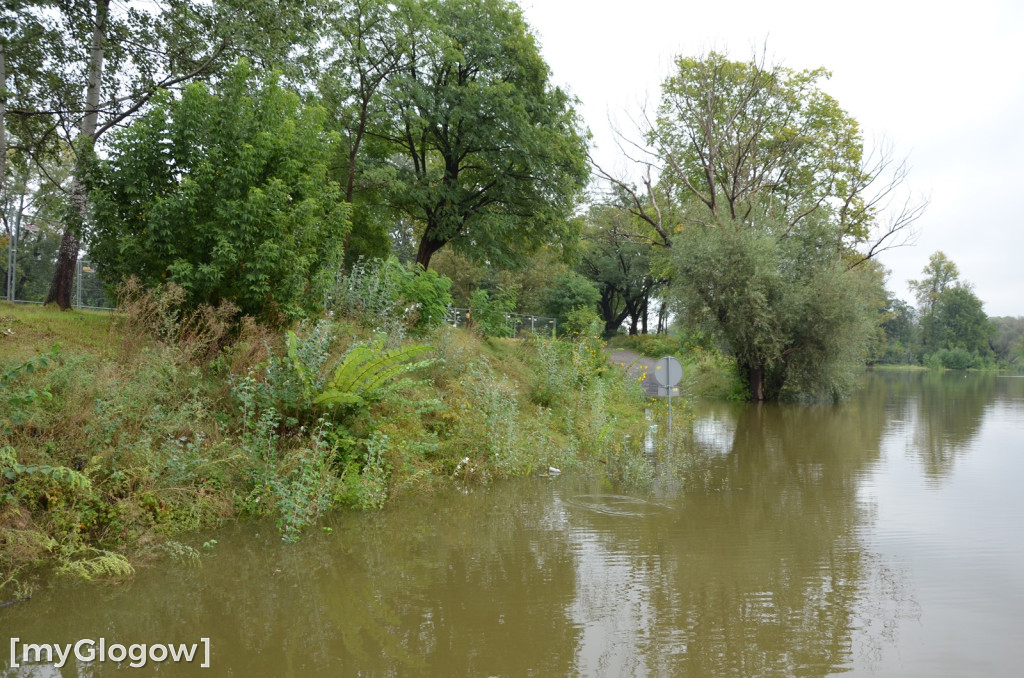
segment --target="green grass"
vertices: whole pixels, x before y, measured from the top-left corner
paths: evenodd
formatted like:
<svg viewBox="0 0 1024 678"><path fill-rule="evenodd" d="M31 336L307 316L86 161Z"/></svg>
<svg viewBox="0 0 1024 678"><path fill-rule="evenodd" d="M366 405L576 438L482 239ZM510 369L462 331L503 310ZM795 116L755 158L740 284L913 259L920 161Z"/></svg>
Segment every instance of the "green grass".
<svg viewBox="0 0 1024 678"><path fill-rule="evenodd" d="M3 360L22 360L49 349L58 342L65 350L112 356L117 348L112 340L116 338L112 330L113 313L105 311L83 310L56 311L51 307L33 304L17 304L4 301L0 303L0 354Z"/></svg>
<svg viewBox="0 0 1024 678"><path fill-rule="evenodd" d="M445 326L419 341L432 346L433 361L367 400L326 407L313 402L324 381L354 343L368 341L370 331L346 319L295 326L297 339L286 348L283 333L247 323L229 336L215 313L182 319L167 312L158 296L142 294L126 313L63 312L47 307L0 304L0 529L0 599L17 598L32 588L39 567L79 577L130 576L133 564L185 547L192 533L233 520L265 515L276 517L284 538L296 539L327 511L376 508L402 493L422 491L439 482L489 482L557 467L602 473L611 483L643 479L644 398L635 384L607 363L598 340L487 339Z"/></svg>

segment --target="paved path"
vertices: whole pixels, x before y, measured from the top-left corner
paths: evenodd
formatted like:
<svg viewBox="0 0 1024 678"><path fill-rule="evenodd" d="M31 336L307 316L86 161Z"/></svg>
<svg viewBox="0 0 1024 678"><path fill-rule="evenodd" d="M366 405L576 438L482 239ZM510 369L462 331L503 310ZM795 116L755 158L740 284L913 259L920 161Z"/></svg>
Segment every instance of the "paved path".
<svg viewBox="0 0 1024 678"><path fill-rule="evenodd" d="M658 397L658 384L654 375L657 359L644 356L627 349L618 349L609 352L609 359L613 364L625 369L630 376L639 380L643 376L643 384L647 397Z"/></svg>

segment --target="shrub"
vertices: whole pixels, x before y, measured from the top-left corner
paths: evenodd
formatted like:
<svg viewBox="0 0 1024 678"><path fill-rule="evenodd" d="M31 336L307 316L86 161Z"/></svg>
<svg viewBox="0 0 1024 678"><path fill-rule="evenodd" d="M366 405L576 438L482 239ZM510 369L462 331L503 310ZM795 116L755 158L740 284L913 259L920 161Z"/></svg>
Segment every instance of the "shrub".
<svg viewBox="0 0 1024 678"><path fill-rule="evenodd" d="M926 359L926 364L933 368L939 367L954 370L962 370L978 368L983 365L983 361L977 354L960 347L942 349Z"/></svg>
<svg viewBox="0 0 1024 678"><path fill-rule="evenodd" d="M418 335L423 335L443 324L447 308L452 302L450 292L451 280L421 266L414 268L403 265L393 256L385 260L358 260L336 288L331 300L339 311L373 330L381 330L390 334L402 334L406 330Z"/></svg>
<svg viewBox="0 0 1024 678"><path fill-rule="evenodd" d="M514 291L506 290L499 290L493 296L484 289L478 289L471 294L470 301L470 316L472 328L483 337L510 337L513 333L512 325L509 321L509 315L515 310L516 300Z"/></svg>

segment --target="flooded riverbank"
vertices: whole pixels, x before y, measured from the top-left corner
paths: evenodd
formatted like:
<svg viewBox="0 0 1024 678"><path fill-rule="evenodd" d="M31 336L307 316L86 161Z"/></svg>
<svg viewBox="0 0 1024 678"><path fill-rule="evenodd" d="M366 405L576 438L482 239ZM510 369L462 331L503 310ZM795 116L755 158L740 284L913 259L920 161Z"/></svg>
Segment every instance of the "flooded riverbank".
<svg viewBox="0 0 1024 678"><path fill-rule="evenodd" d="M185 560L140 570L134 580L113 587L55 580L27 603L0 610L0 628L19 643L70 643L103 637L109 645L193 643L209 638L211 668L219 675L274 676L545 676L886 675L919 676L1012 675L1019 665L1019 640L1024 634L1024 576L1018 564L1024 559L1024 498L1017 488L1024 466L1024 380L981 374L869 374L857 398L845 405L822 407L697 403L692 434L697 454L683 474L663 467L645 487L621 488L570 475L455 487L403 500L377 514L334 514L325 529L286 545L272 524L246 525L205 536L199 565ZM0 665L11 676L106 676L119 669L116 663L70 659L63 669L41 664L13 668L10 646ZM162 669L177 675L209 675L197 662Z"/></svg>

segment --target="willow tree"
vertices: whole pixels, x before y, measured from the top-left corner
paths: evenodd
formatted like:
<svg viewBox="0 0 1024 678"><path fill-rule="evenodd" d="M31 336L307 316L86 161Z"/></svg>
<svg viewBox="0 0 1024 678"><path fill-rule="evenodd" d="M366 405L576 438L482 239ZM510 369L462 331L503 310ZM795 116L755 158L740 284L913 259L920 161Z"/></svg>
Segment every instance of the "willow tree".
<svg viewBox="0 0 1024 678"><path fill-rule="evenodd" d="M390 115L387 124L372 129L370 133L389 144L398 182L392 194L393 203L421 225L416 262L427 268L434 253L446 246L475 260L503 264L512 263L541 246L576 234L571 218L588 178L584 130L567 94L551 84L549 69L518 6L506 0L431 0L399 6L408 58L388 80L384 93Z"/></svg>
<svg viewBox="0 0 1024 678"><path fill-rule="evenodd" d="M656 117L648 120L645 132L649 150L643 190L607 175L629 198L628 209L650 226L656 243L671 251L673 290L686 304L688 315L709 325L736 359L753 399L839 395L860 348L871 335L884 278L872 261L879 252L906 242L910 227L924 209L922 203L896 202L908 170L887 151L866 152L859 124L820 85L830 75L823 69L797 71L756 61L736 62L712 52L702 58L678 57L673 74L664 82Z"/></svg>

